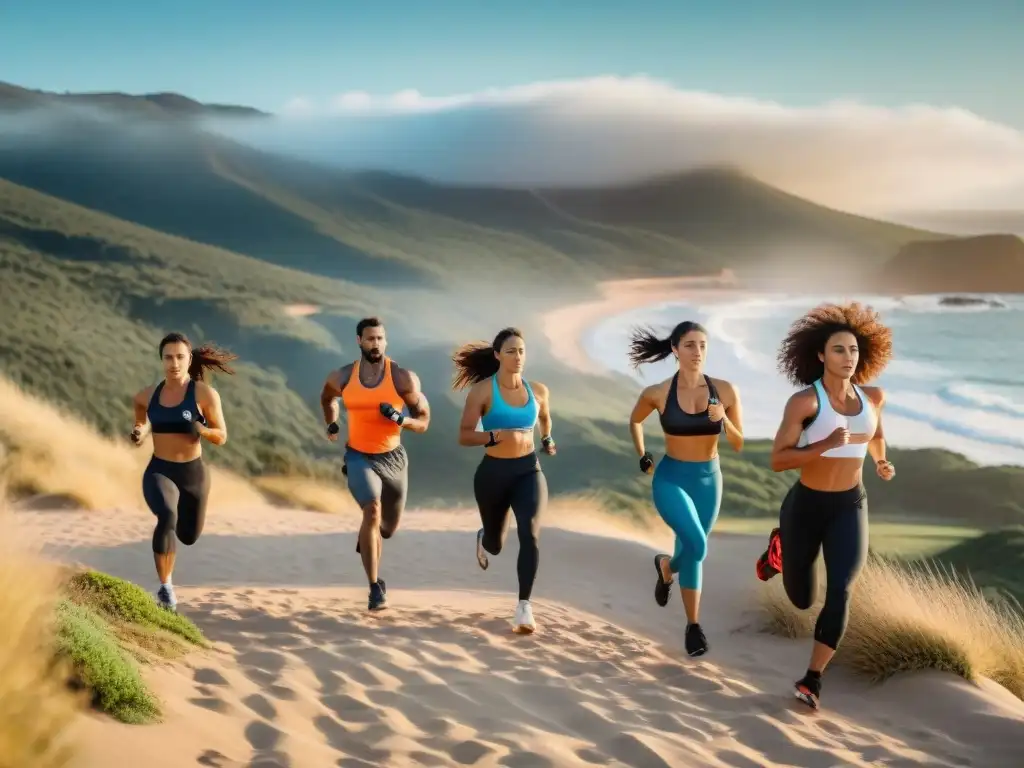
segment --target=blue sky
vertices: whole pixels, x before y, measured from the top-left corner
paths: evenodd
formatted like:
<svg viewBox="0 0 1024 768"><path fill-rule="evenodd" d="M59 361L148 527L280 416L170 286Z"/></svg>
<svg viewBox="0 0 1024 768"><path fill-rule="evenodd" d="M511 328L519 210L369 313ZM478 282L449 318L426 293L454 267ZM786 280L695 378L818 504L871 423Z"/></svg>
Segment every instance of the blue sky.
<svg viewBox="0 0 1024 768"><path fill-rule="evenodd" d="M1024 104L1019 73L1024 72L1024 3L1019 0L913 0L844 2L648 0L618 1L395 0L391 2L192 0L172 2L39 0L0 6L0 80L48 90L176 91L206 101L242 103L274 111L298 95L319 101L350 90L386 93L412 88L429 95L443 95L552 79L641 73L670 81L679 88L764 98L800 107L836 98L853 98L888 107L913 102L963 107L991 119L1024 129Z"/></svg>

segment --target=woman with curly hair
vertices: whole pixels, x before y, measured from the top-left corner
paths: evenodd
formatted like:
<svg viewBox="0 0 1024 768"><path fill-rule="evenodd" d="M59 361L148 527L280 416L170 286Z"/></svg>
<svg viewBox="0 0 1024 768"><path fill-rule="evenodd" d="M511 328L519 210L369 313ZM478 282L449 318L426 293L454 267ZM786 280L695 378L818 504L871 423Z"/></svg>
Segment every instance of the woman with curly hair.
<svg viewBox="0 0 1024 768"><path fill-rule="evenodd" d="M796 697L816 710L821 692L821 676L844 635L848 621L851 590L868 554L868 504L861 476L865 455L870 453L879 477L888 481L895 475L892 463L887 460L881 413L886 398L881 387L861 386L879 376L892 356L892 334L871 308L854 302L845 305L827 304L816 307L793 324L778 353L779 369L794 383L806 387L789 398L772 448L771 465L776 473L799 468L800 476L781 504L780 526L771 532L768 549L757 561L757 577L765 582L781 571L787 597L800 610L811 608L817 594L815 562L822 551L826 570L825 602L815 624L813 648L807 674L794 684Z"/></svg>
<svg viewBox="0 0 1024 768"><path fill-rule="evenodd" d="M738 387L723 379L714 379L703 373L707 351L707 332L702 325L688 320L679 324L664 338L642 328L632 335L629 357L633 367L675 356L678 369L671 378L647 387L640 394L630 416L630 431L642 473L653 473L652 494L656 510L675 535L674 554L657 554L654 559L656 569L655 600L659 606L666 606L676 573L687 620L684 645L689 656L701 656L708 651L708 642L699 621L703 563L708 551L708 537L719 513L723 487L719 458L719 440L723 434L737 452L743 447L742 410ZM665 456L656 464L644 445L643 422L656 410L665 439Z"/></svg>

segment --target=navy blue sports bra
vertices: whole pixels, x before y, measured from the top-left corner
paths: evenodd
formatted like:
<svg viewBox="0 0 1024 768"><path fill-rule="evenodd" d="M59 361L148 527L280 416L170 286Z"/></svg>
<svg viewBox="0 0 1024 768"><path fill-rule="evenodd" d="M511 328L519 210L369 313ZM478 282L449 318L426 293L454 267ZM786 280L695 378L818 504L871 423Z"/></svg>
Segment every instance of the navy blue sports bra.
<svg viewBox="0 0 1024 768"><path fill-rule="evenodd" d="M724 419L717 422L711 421L708 415L708 408L696 414L691 414L683 411L679 403L677 391L678 383L678 372L672 379L664 411L660 416L660 423L665 434L672 436L694 436L717 435L721 433L724 425ZM717 390L708 376L703 375L709 391L709 404L719 402Z"/></svg>
<svg viewBox="0 0 1024 768"><path fill-rule="evenodd" d="M155 389L148 404L147 415L151 425L151 432L159 434L190 434L193 430L192 423L197 421L202 424L206 424L205 417L200 413L195 393L195 381L189 381L184 397L179 404L172 406L162 406L159 401L160 394L166 382L162 380Z"/></svg>

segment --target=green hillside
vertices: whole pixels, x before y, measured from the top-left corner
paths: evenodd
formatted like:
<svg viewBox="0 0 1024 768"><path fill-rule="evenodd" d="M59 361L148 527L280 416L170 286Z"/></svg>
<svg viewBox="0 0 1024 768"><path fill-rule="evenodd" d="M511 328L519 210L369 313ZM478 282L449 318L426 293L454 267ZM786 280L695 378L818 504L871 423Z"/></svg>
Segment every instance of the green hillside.
<svg viewBox="0 0 1024 768"><path fill-rule="evenodd" d="M971 578L978 586L992 593L1005 595L1019 604L1024 604L1024 525L1011 527L987 532L975 538L969 539L937 554L934 559L953 568L960 573Z"/></svg>
<svg viewBox="0 0 1024 768"><path fill-rule="evenodd" d="M207 451L210 460L241 471L337 474L339 451L323 439L318 394L327 371L355 358L354 323L367 313L385 316L395 359L419 373L435 417L426 436L409 435L413 503L468 500L479 452L457 446L456 430L463 397L449 391L454 346L515 323L528 333L530 375L551 387L559 455L545 461L552 492L596 491L613 507L646 510L650 480L638 473L625 422L637 389L626 377L591 377L569 369L551 356L541 332L540 315L552 305L591 297L602 279L759 269L755 244L799 239L854 247L865 258L888 258L903 242L929 234L838 213L779 192L733 171L710 170L613 190L495 190L448 187L386 174L348 174L252 150L180 125L157 121L110 126L76 116L28 140L0 140L0 289L5 321L0 327L0 373L81 414L107 434L123 434L131 422L130 396L160 376L155 344L168 329L185 330L195 341L212 340L242 355L237 376L217 378L233 437L223 449ZM960 520L965 511L1003 524L1021 520L1021 471L956 464L947 484L931 474L960 460L928 451L900 453L900 481L872 494L872 514ZM768 470L766 443L754 443L738 458L726 449L726 513L772 516L792 478ZM810 269L814 254L799 251L793 268ZM294 304L315 308L309 316L288 313Z"/></svg>

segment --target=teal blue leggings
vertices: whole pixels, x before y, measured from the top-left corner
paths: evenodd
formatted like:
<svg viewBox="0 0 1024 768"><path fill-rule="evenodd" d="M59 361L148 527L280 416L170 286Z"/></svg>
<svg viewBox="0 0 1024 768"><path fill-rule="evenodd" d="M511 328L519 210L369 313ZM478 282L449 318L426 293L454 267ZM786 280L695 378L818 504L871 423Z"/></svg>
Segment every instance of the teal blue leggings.
<svg viewBox="0 0 1024 768"><path fill-rule="evenodd" d="M658 513L675 534L675 551L670 563L671 572L678 574L679 586L683 589L700 590L702 582L702 563L706 557L708 548L708 536L719 514L722 495L723 482L718 458L703 462L683 462L664 456L654 472L652 487L653 501Z"/></svg>

